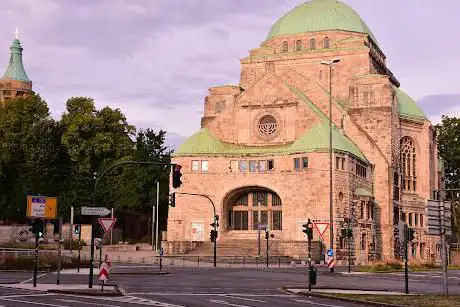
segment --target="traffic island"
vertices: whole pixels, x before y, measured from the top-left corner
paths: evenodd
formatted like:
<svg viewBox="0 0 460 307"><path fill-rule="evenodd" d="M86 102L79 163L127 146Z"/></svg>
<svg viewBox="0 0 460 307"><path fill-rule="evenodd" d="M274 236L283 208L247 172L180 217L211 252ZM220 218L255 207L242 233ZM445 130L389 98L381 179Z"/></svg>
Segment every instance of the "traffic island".
<svg viewBox="0 0 460 307"><path fill-rule="evenodd" d="M33 284L25 283L20 284L16 284L0 285L0 287L19 289L32 290L51 293L70 294L76 295L97 296L123 296L125 293L123 289L117 285L104 285L103 292L100 284L94 284L92 288L88 288L88 284L63 284L59 285L53 284L45 284L41 283L37 284L37 287L33 287Z"/></svg>
<svg viewBox="0 0 460 307"><path fill-rule="evenodd" d="M405 294L400 292L384 291L356 290L324 288L316 288L309 291L305 288L282 287L283 290L289 293L298 295L320 297L361 304L368 306L417 307L435 307L456 306L460 306L460 296L448 296L450 297L436 295Z"/></svg>

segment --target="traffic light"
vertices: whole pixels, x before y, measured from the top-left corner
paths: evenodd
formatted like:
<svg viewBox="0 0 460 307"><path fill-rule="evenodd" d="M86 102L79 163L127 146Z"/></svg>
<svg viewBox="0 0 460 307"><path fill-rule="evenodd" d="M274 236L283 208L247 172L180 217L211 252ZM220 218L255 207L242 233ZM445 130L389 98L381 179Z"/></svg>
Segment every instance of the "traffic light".
<svg viewBox="0 0 460 307"><path fill-rule="evenodd" d="M409 241L413 241L415 238L415 232L413 228L408 228L407 231L407 240Z"/></svg>
<svg viewBox="0 0 460 307"><path fill-rule="evenodd" d="M29 225L31 225L31 228L29 228L29 231L35 234L36 238L43 238L44 236L44 228L43 221L41 220L34 220L30 222Z"/></svg>
<svg viewBox="0 0 460 307"><path fill-rule="evenodd" d="M173 165L173 175L172 182L173 188L178 188L182 184L181 177L182 176L181 171L182 166L177 164Z"/></svg>
<svg viewBox="0 0 460 307"><path fill-rule="evenodd" d="M75 225L74 229L74 233L76 234L80 234L81 230L81 225L77 224L78 225Z"/></svg>
<svg viewBox="0 0 460 307"><path fill-rule="evenodd" d="M103 229L102 230L102 226L98 224L95 224L91 227L94 227L94 238L101 238L101 239L103 238L105 233Z"/></svg>
<svg viewBox="0 0 460 307"><path fill-rule="evenodd" d="M350 238L353 236L353 230L350 228L342 228L341 231L341 237Z"/></svg>
<svg viewBox="0 0 460 307"><path fill-rule="evenodd" d="M175 207L175 193L171 193L170 195L169 193L169 197L168 202L169 206L174 207Z"/></svg>
<svg viewBox="0 0 460 307"><path fill-rule="evenodd" d="M312 240L313 238L313 223L312 223L309 218L306 224L303 224L303 231L307 236L309 240Z"/></svg>
<svg viewBox="0 0 460 307"><path fill-rule="evenodd" d="M215 230L211 230L210 233L210 238L211 242L215 242L217 238L217 231Z"/></svg>
<svg viewBox="0 0 460 307"><path fill-rule="evenodd" d="M269 233L267 230L265 233L265 239L268 240L269 238Z"/></svg>

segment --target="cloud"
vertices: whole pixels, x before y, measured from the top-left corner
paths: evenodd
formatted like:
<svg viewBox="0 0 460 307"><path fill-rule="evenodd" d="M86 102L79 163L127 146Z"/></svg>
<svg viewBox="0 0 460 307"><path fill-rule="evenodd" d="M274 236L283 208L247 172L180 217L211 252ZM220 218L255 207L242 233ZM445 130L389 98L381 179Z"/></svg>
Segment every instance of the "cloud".
<svg viewBox="0 0 460 307"><path fill-rule="evenodd" d="M296 0L109 0L3 0L0 15L0 27L4 30L0 34L0 71L5 69L9 56L9 48L16 25L23 32L21 40L24 48L24 63L29 76L34 81L34 89L46 99L54 117L59 117L64 110L65 101L72 96L92 96L99 108L108 105L119 108L125 113L129 121L143 127L162 128L174 135L189 136L199 129L204 99L210 86L225 84L238 84L240 73L239 59L246 56L250 49L258 47L265 38L271 25L280 17L302 1ZM432 1L420 1L415 4L411 1L387 0L383 2L356 0L347 0L349 4L361 15L377 37L382 48L388 58L389 65L408 93L417 98L433 94L458 93L456 77L460 62L445 59L455 59L460 42L454 39L460 22L455 13L460 7L459 0L443 0L442 6Z"/></svg>

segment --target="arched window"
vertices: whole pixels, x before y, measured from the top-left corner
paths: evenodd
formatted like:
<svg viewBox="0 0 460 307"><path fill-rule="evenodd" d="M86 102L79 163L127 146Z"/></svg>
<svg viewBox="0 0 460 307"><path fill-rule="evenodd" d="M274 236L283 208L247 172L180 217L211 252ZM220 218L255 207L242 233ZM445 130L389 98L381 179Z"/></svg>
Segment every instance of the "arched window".
<svg viewBox="0 0 460 307"><path fill-rule="evenodd" d="M301 40L297 40L296 42L295 49L297 51L301 51L302 49L302 42Z"/></svg>
<svg viewBox="0 0 460 307"><path fill-rule="evenodd" d="M324 40L324 47L325 49L329 49L330 47L330 39L327 37L325 37Z"/></svg>
<svg viewBox="0 0 460 307"><path fill-rule="evenodd" d="M241 230L239 231L257 230L260 225L269 225L271 230L282 230L282 202L280 197L274 192L261 190L256 190L254 191L244 192L228 204L228 229L236 231Z"/></svg>
<svg viewBox="0 0 460 307"><path fill-rule="evenodd" d="M288 42L286 41L284 41L282 47L282 52L288 52Z"/></svg>
<svg viewBox="0 0 460 307"><path fill-rule="evenodd" d="M311 40L310 38L310 49L316 49L316 39L312 38Z"/></svg>
<svg viewBox="0 0 460 307"><path fill-rule="evenodd" d="M416 155L415 144L412 138L407 136L402 138L400 143L401 149L401 167L402 185L402 189L408 191L416 191Z"/></svg>

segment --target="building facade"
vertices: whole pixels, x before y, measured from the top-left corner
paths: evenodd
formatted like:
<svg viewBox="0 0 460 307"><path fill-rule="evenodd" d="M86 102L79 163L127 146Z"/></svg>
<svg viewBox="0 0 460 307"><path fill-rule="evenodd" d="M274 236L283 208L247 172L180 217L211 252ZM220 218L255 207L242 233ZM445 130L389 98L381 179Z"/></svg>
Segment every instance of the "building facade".
<svg viewBox="0 0 460 307"><path fill-rule="evenodd" d="M11 53L10 58L7 69L3 75L0 79L0 104L4 103L11 99L23 97L33 94L32 87L32 81L28 77L25 71L22 59L22 51L23 49L20 43L18 36L18 32L16 32L16 36L10 48Z"/></svg>
<svg viewBox="0 0 460 307"><path fill-rule="evenodd" d="M355 264L401 257L396 227L398 220L402 219L416 229L416 239L410 246L411 258L423 260L437 257L436 240L427 234L426 202L438 186L437 149L433 126L413 100L401 90L399 82L386 65L386 57L373 34L356 12L344 3L334 0L312 0L299 5L279 19L271 28L265 41L241 60L240 84L212 87L204 101L204 113L200 130L181 145L173 157L173 162L182 165L182 187L170 191L208 195L215 204L220 223L218 241L257 240L258 228L269 228L277 244L277 253L301 258L305 253L305 237L301 227L308 220L330 222L330 188L329 121L332 121L332 172L333 244L338 262L346 260L348 243L343 231L347 227L352 228L351 248ZM183 242L208 241L214 214L209 200L196 196L177 194L175 207L169 210L166 246L171 250ZM329 229L320 244L326 248L330 246ZM315 241L320 236L315 229Z"/></svg>

